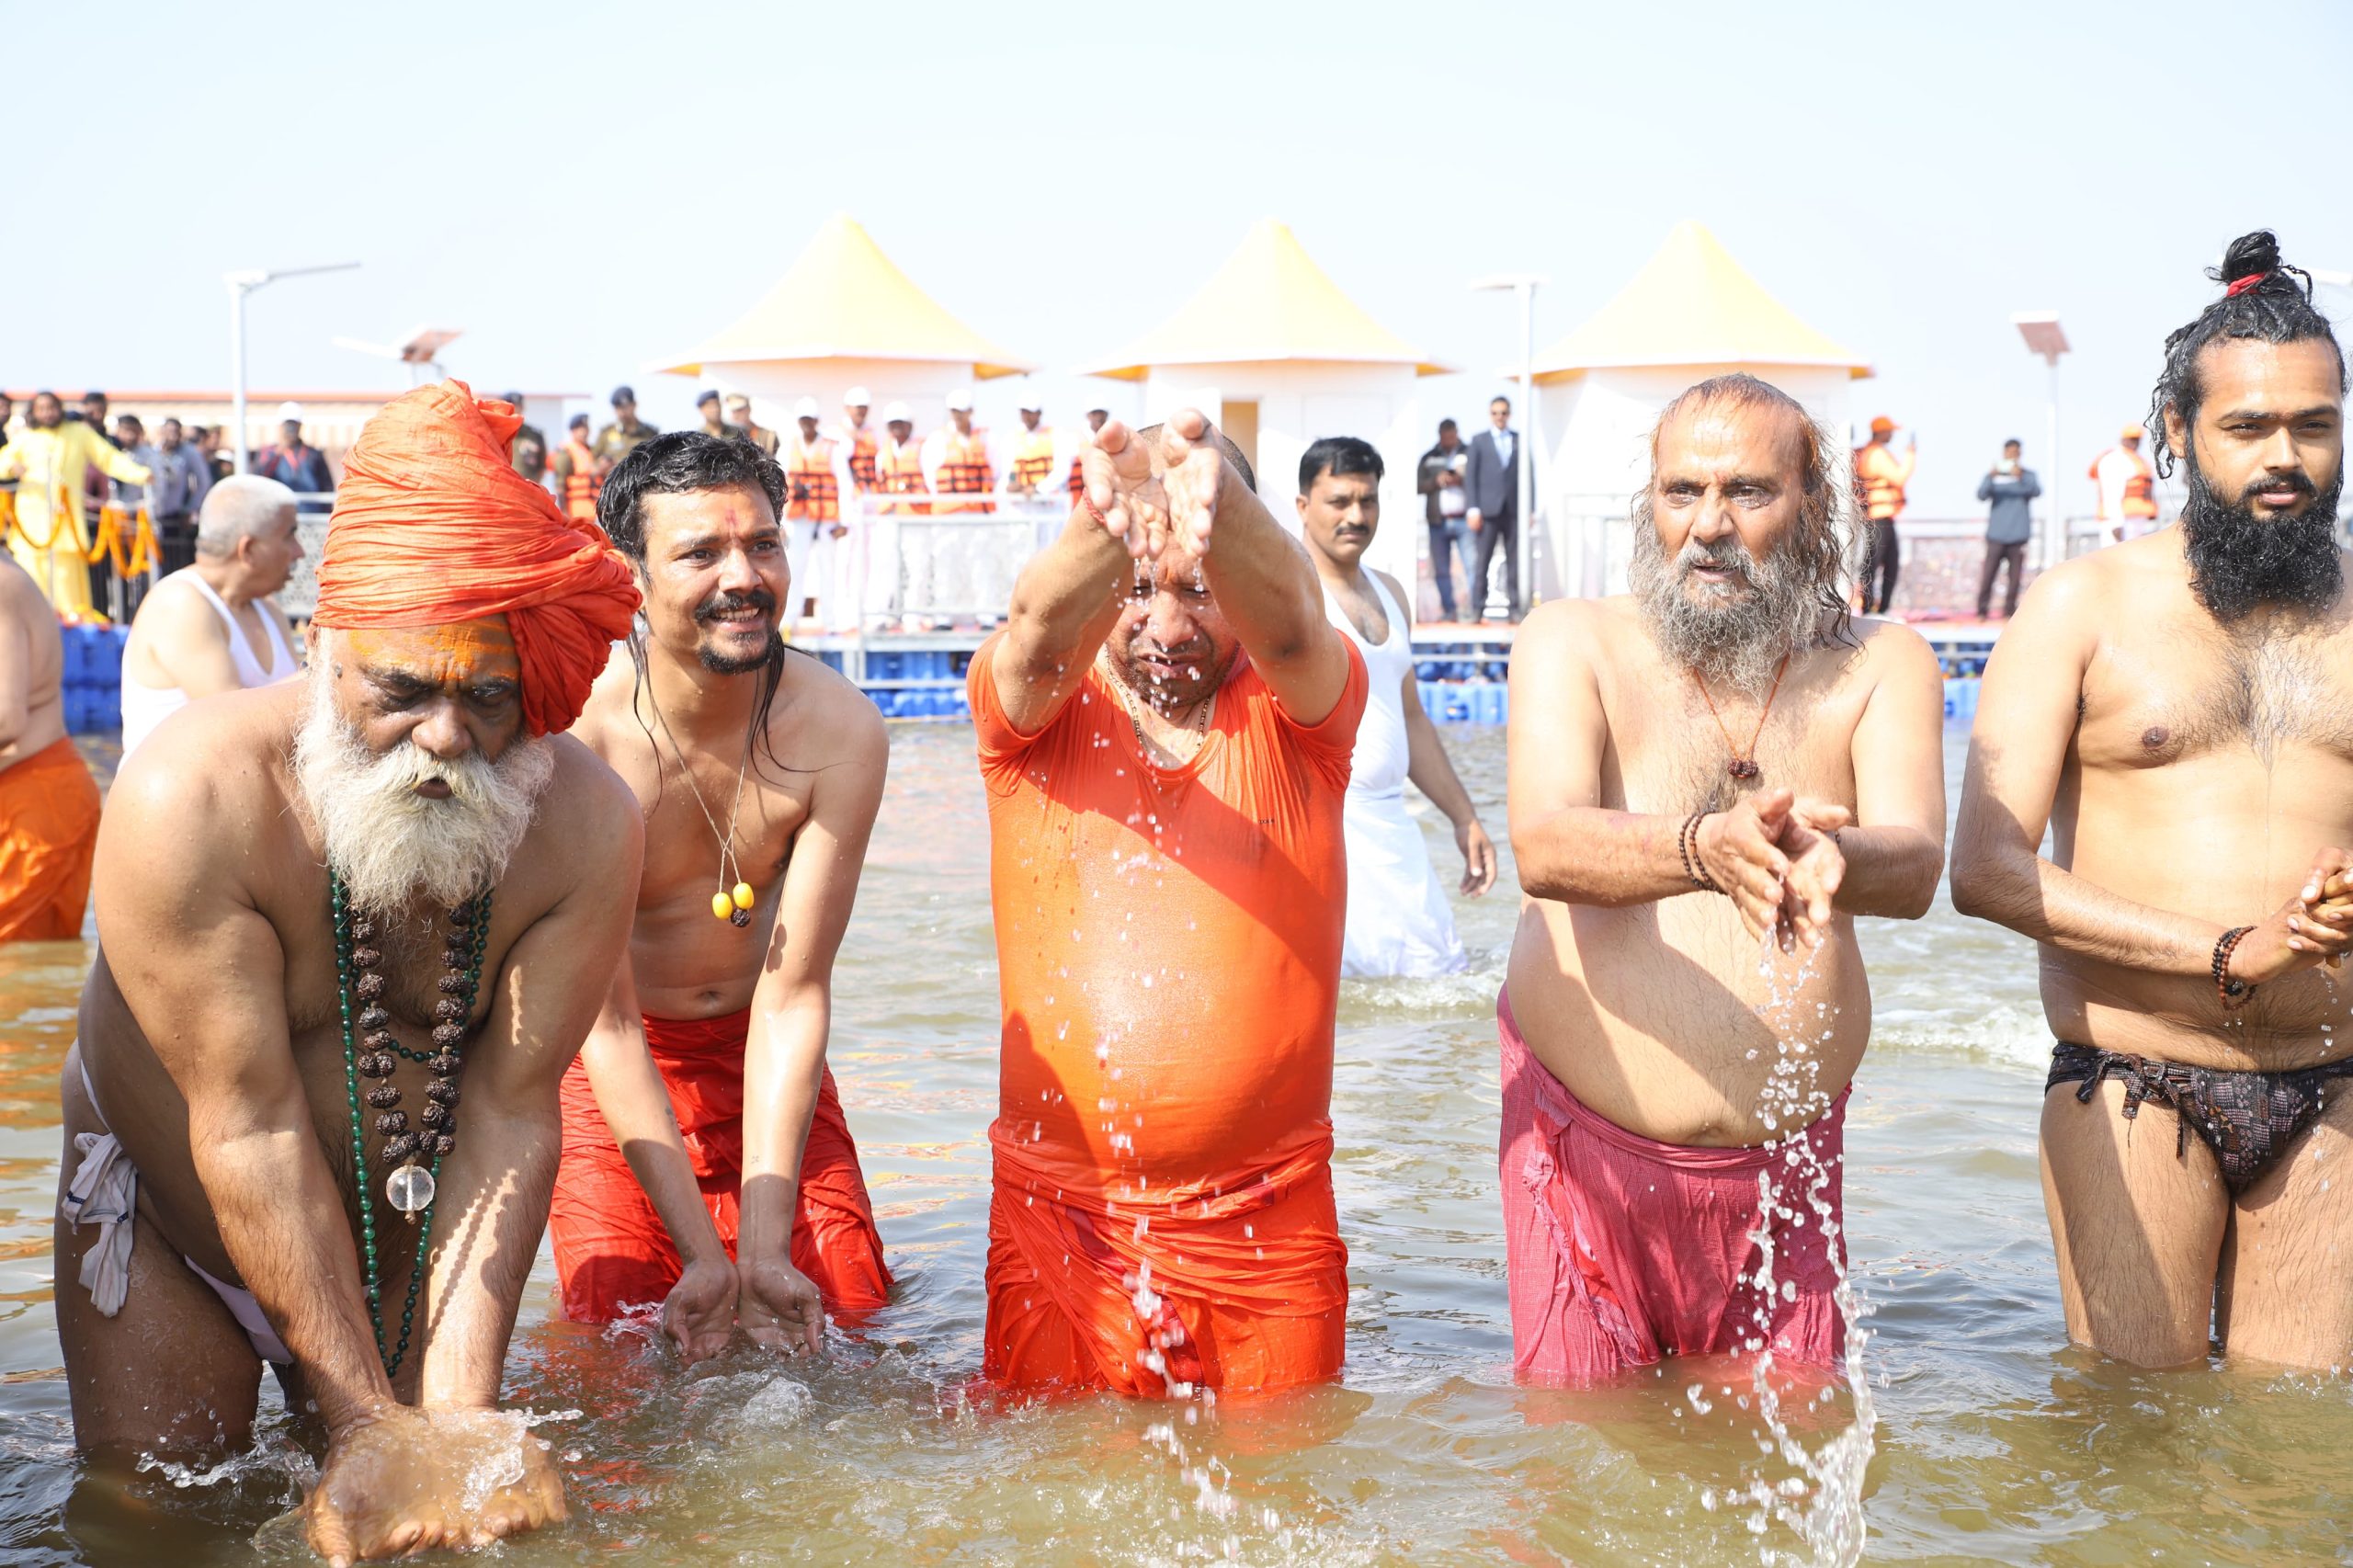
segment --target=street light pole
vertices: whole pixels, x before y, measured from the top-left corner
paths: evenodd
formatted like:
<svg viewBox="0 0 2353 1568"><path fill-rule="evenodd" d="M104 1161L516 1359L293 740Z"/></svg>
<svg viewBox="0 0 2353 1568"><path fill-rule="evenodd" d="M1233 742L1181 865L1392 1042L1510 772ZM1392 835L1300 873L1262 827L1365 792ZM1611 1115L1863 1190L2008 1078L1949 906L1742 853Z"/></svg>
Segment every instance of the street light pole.
<svg viewBox="0 0 2353 1568"><path fill-rule="evenodd" d="M2052 481L2045 490L2045 527L2041 565L2045 570L2064 561L2066 549L2065 524L2058 487L2061 479L2059 391L2060 358L2071 348L2055 312L2018 312L2011 317L2029 351L2045 359L2049 373L2046 468Z"/></svg>
<svg viewBox="0 0 2353 1568"><path fill-rule="evenodd" d="M1524 608L1529 604L1532 564L1529 547L1532 496L1534 406L1533 402L1533 293L1550 281L1542 276L1524 273L1498 275L1478 279L1470 286L1474 291L1510 290L1518 296L1520 322L1520 427L1518 434L1515 505L1515 536L1511 554L1515 579L1511 596L1513 602ZM1473 614L1483 618L1487 588L1483 581L1474 585Z"/></svg>
<svg viewBox="0 0 2353 1568"><path fill-rule="evenodd" d="M225 273L222 278L231 293L233 340L232 385L233 449L235 472L246 472L248 460L244 307L247 294L278 278L358 268L360 262L348 262L275 270L245 269Z"/></svg>

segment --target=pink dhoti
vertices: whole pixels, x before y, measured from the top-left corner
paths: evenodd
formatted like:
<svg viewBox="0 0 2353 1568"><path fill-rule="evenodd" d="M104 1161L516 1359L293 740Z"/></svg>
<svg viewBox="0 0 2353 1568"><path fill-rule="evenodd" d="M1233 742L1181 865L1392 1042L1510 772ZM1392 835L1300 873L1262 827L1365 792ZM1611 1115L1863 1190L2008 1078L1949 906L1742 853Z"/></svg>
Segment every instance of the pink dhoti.
<svg viewBox="0 0 2353 1568"><path fill-rule="evenodd" d="M1516 1373L1533 1381L1587 1382L1672 1355L1758 1352L1769 1343L1779 1364L1830 1367L1841 1357L1845 1329L1833 1294L1844 1262L1842 1183L1844 1115L1848 1090L1797 1138L1759 1147L1685 1147L1641 1138L1584 1107L1525 1047L1506 994L1498 997L1502 1105L1500 1168ZM1835 1259L1813 1199L1825 1203L1840 1234ZM1769 1280L1758 1278L1770 1246ZM1828 1173L1814 1193L1814 1169Z"/></svg>

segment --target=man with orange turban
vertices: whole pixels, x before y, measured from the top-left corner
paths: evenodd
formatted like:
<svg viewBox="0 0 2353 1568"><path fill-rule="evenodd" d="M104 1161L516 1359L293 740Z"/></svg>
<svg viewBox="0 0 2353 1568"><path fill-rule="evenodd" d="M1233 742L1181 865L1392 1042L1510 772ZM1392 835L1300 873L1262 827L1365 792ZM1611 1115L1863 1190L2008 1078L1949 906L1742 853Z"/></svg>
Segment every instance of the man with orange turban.
<svg viewBox="0 0 2353 1568"><path fill-rule="evenodd" d="M119 775L99 838L95 892L100 943L64 1075L65 1178L57 1228L58 1312L78 1443L102 1461L215 1453L247 1442L264 1359L324 1426L325 1458L305 1509L312 1544L334 1562L483 1543L563 1516L563 1488L545 1445L495 1407L509 1331L546 1221L559 1145L557 1089L625 949L642 836L635 800L566 730L639 600L627 562L510 466L516 412L454 381L420 388L385 405L352 448L322 562L307 678L192 702L160 726Z"/></svg>
<svg viewBox="0 0 2353 1568"><path fill-rule="evenodd" d="M1346 893L1342 806L1369 680L1361 656L1326 619L1314 566L1254 494L1241 454L1189 410L1151 431L1108 423L1084 456L1086 483L1061 536L1022 571L1005 631L974 653L968 684L989 809L1003 1028L987 1272L984 1371L1015 1388L1056 1385L1150 1395L1267 1391L1330 1377L1340 1369L1348 1290L1332 1184L1329 1107Z"/></svg>

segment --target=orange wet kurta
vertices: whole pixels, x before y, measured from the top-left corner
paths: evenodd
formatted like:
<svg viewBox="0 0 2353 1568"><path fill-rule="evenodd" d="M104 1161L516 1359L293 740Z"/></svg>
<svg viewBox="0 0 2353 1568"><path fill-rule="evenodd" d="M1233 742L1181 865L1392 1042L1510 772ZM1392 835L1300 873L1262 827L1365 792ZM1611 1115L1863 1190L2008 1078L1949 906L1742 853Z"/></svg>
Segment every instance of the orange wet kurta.
<svg viewBox="0 0 2353 1568"><path fill-rule="evenodd" d="M990 673L995 641L974 654L968 682L991 818L993 902L1003 1010L1000 1113L995 1122L984 1360L987 1376L1018 1387L1057 1384L1153 1394L1194 1382L1239 1392L1329 1378L1341 1365L1347 1287L1331 1185L1329 1099L1346 886L1341 811L1367 679L1355 651L1341 700L1320 725L1295 724L1246 663L1222 687L1205 744L1188 766L1165 770L1146 761L1125 708L1098 670L1038 735L1022 737L1004 716Z"/></svg>
<svg viewBox="0 0 2353 1568"><path fill-rule="evenodd" d="M90 886L100 807L100 792L70 738L64 738L0 771L0 942L67 939L80 936Z"/></svg>

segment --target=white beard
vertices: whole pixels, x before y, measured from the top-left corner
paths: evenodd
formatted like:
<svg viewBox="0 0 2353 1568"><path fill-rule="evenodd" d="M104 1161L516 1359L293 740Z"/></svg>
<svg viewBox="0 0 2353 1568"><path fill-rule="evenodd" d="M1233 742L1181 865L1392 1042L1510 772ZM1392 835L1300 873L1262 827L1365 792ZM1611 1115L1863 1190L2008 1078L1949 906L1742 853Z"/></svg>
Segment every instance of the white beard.
<svg viewBox="0 0 2353 1568"><path fill-rule="evenodd" d="M447 763L405 742L379 758L335 707L327 676L313 671L307 716L293 746L293 763L302 800L354 905L384 915L397 915L416 896L443 908L453 907L496 884L528 830L556 761L545 738L519 737L494 765L476 752ZM438 800L416 792L416 784L433 778L446 782L452 794Z"/></svg>

